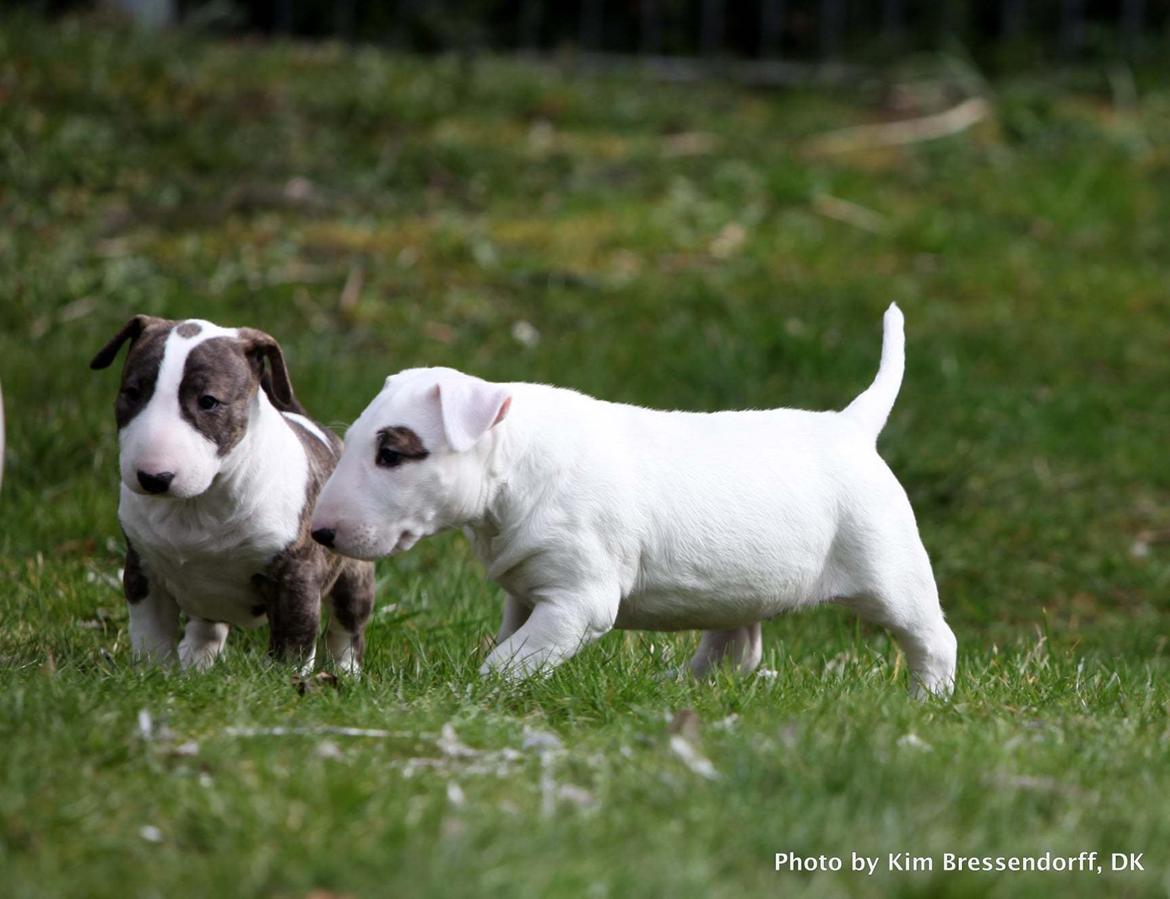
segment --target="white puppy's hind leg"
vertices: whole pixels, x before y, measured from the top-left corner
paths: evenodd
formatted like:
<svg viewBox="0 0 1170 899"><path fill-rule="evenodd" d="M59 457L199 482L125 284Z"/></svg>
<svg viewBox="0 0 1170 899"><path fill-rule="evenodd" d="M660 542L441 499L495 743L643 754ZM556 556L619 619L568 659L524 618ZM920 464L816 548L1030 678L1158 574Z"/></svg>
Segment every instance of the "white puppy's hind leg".
<svg viewBox="0 0 1170 899"><path fill-rule="evenodd" d="M845 604L864 618L889 629L905 653L911 677L910 692L914 698L923 699L929 694L945 698L951 694L955 680L957 641L942 614L932 576L928 575L910 579L899 579L895 583L868 590L863 594L845 600Z"/></svg>
<svg viewBox="0 0 1170 899"><path fill-rule="evenodd" d="M180 664L183 669L205 670L213 664L222 652L228 635L229 627L226 623L208 621L191 615L188 620L185 630L185 635L178 648Z"/></svg>
<svg viewBox="0 0 1170 899"><path fill-rule="evenodd" d="M501 644L515 633L521 627L526 623L531 614L531 609L515 597L509 594L505 599L503 614L500 627L495 640L497 645Z"/></svg>
<svg viewBox="0 0 1170 899"><path fill-rule="evenodd" d="M757 622L751 625L724 630L704 631L699 647L689 663L690 673L697 678L702 678L726 661L732 662L739 674L750 674L759 664L762 657L762 624Z"/></svg>
<svg viewBox="0 0 1170 899"><path fill-rule="evenodd" d="M933 621L917 624L911 628L894 628L894 634L906 655L911 674L910 694L917 699L924 699L930 694L943 698L949 697L953 691L956 669L957 641L940 610Z"/></svg>

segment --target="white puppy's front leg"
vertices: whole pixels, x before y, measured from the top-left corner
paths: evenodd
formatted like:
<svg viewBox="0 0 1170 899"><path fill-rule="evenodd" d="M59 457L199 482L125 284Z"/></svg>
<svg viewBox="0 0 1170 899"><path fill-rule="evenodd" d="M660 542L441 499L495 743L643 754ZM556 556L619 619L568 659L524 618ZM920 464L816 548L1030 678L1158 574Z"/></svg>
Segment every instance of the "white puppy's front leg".
<svg viewBox="0 0 1170 899"><path fill-rule="evenodd" d="M526 623L533 610L511 594L508 594L505 599L503 614L500 627L495 640L497 647L510 637L521 627Z"/></svg>
<svg viewBox="0 0 1170 899"><path fill-rule="evenodd" d="M229 627L226 623L209 621L191 615L188 620L185 630L185 635L178 648L180 664L183 669L205 670L213 664L222 651L228 635Z"/></svg>
<svg viewBox="0 0 1170 899"><path fill-rule="evenodd" d="M609 631L616 616L616 595L613 600L584 597L559 597L553 600L538 600L527 619L517 630L497 645L481 667L481 674L497 671L514 680L522 680L543 669L550 670L572 656L581 648Z"/></svg>

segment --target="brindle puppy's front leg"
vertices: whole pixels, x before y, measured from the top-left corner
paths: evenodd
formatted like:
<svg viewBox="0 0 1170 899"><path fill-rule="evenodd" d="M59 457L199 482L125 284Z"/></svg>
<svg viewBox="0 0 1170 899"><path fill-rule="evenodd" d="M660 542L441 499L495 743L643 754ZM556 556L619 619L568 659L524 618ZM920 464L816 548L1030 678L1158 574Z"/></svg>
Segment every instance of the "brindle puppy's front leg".
<svg viewBox="0 0 1170 899"><path fill-rule="evenodd" d="M333 613L331 617L326 639L332 657L337 668L347 674L359 675L364 652L364 632L373 608L375 596L375 581L373 564L345 559L330 594Z"/></svg>
<svg viewBox="0 0 1170 899"><path fill-rule="evenodd" d="M302 674L310 673L313 668L320 619L321 585L313 566L304 565L295 557L282 556L277 559L265 574L259 578L270 627L270 652L276 658L296 665Z"/></svg>

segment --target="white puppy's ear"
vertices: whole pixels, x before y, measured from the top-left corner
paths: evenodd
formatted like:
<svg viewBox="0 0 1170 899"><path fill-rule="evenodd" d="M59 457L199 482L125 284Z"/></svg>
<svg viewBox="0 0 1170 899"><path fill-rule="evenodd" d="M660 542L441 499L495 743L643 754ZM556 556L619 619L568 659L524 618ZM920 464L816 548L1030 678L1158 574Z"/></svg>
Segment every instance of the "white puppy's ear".
<svg viewBox="0 0 1170 899"><path fill-rule="evenodd" d="M444 379L434 386L434 395L439 404L444 431L449 445L456 452L463 452L469 449L489 430L505 418L509 409L512 397L504 387L469 376L463 375L457 378Z"/></svg>

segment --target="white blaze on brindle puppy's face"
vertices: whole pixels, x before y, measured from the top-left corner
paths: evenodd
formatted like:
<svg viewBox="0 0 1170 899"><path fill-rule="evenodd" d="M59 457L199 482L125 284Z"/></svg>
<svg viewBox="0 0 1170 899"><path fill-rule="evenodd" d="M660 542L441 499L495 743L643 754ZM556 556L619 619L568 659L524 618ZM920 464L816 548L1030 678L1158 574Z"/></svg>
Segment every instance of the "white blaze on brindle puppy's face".
<svg viewBox="0 0 1170 899"><path fill-rule="evenodd" d="M244 370L229 373L238 377L220 377L214 393L206 372L200 371L198 347L215 338L236 339L237 333L204 322L189 322L170 330L166 337L159 366L153 372L150 366L131 366L127 371L118 402L118 411L133 415L119 431L121 481L128 489L140 494L162 494L186 499L206 492L222 465L224 454L211 434L245 397L236 395L248 382L245 362L238 360ZM231 366L231 355L221 354L221 364ZM188 361L193 362L194 373L187 375Z"/></svg>
<svg viewBox="0 0 1170 899"><path fill-rule="evenodd" d="M482 506L483 464L476 441L506 416L511 398L505 389L450 369L430 368L404 371L392 377L346 434L346 451L318 500L312 524L314 535L328 534L324 542L346 556L369 560L407 550L422 538L463 524Z"/></svg>
<svg viewBox="0 0 1170 899"><path fill-rule="evenodd" d="M185 499L199 496L209 489L260 410L255 400L263 378L268 390L291 391L276 342L266 334L248 329L225 329L207 321L191 320L178 323L138 315L100 352L91 365L101 369L112 363L124 341L132 341L125 363L115 413L119 431L121 480L132 493Z"/></svg>

